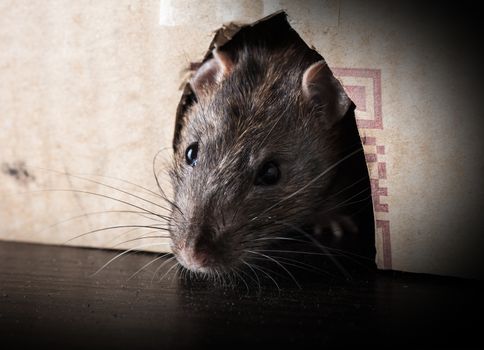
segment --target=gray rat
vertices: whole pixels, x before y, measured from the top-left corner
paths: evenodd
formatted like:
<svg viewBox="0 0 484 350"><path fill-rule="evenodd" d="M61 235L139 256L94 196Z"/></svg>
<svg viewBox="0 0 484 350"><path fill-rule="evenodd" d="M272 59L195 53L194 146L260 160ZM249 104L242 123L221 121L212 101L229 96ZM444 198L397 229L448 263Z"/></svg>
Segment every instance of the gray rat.
<svg viewBox="0 0 484 350"><path fill-rule="evenodd" d="M300 232L312 240L318 239L317 233L331 226L336 234L344 230L355 233L357 224L335 208L351 196L345 193L346 189L355 187L359 180L351 170L342 173L343 166L357 156L362 157L360 138L346 135L345 120L349 118L356 130L351 114L354 106L320 55L308 47L284 19L276 19L270 23L266 22L240 31L230 42L213 50L189 81L191 96L178 117L173 145L174 149L173 162L170 172L174 190L174 206L170 222L171 248L179 263L189 270L204 275L215 275L257 265L260 260L277 261L271 255L274 246L286 238L289 243Z"/></svg>

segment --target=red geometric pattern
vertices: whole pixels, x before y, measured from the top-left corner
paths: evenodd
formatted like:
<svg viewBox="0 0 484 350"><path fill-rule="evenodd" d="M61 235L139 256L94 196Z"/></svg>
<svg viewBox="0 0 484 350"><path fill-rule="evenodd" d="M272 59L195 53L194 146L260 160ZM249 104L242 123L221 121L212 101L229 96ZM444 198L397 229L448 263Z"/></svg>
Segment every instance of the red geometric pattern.
<svg viewBox="0 0 484 350"><path fill-rule="evenodd" d="M346 84L345 89L348 95L351 96L352 101L354 102L358 111L366 111L366 91L365 86L351 85L347 85Z"/></svg>
<svg viewBox="0 0 484 350"><path fill-rule="evenodd" d="M355 114L356 120L360 134L364 135L369 134L374 135L378 135L378 131L383 130L381 79L381 71L377 69L332 68L333 73L342 83L347 93L356 106ZM379 143L376 136L364 136L361 141L364 146L366 160L370 169L370 179L374 212L375 213L376 233L379 237L382 245L382 264L384 269L392 269L392 260L390 236L390 223L386 215L389 211L389 207L383 199L388 196L388 191L387 187L382 186L381 181L387 180L387 167L385 159L385 146Z"/></svg>
<svg viewBox="0 0 484 350"><path fill-rule="evenodd" d="M370 129L383 129L381 101L381 71L378 69L366 69L344 68L332 68L333 74L338 78L349 77L358 78L362 78L365 80L371 81L371 85L355 85L354 83L348 84L344 84L346 90L348 94L357 107L357 123L359 128ZM352 94L355 90L355 86L360 86L366 90L367 87L371 87L373 91L373 111L371 119L358 118L358 111L364 111L369 105L368 100L362 103L360 95L356 95L353 99ZM347 86L351 87L348 90ZM367 95L365 92L365 98Z"/></svg>

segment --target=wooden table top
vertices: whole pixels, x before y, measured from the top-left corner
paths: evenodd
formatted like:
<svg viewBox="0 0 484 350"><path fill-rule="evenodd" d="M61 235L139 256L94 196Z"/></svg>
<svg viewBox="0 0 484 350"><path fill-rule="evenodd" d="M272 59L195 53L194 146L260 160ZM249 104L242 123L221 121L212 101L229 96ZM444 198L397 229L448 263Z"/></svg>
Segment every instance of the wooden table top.
<svg viewBox="0 0 484 350"><path fill-rule="evenodd" d="M240 346L266 344L281 346L310 345L366 345L392 347L405 345L470 346L476 341L481 342L484 282L432 276L380 271L363 273L350 280L320 276L316 279L301 280L301 289L289 281L280 283L279 289L270 281L245 285L241 282L235 287L225 287L204 281L188 281L171 270L160 282L160 278L168 271L170 264L165 264L153 279L153 273L160 264L154 264L130 279L134 272L157 256L147 253L129 254L118 259L96 275L91 275L119 252L106 250L0 242L0 340L18 345L82 348L154 348L165 349L185 347L201 348L215 345Z"/></svg>

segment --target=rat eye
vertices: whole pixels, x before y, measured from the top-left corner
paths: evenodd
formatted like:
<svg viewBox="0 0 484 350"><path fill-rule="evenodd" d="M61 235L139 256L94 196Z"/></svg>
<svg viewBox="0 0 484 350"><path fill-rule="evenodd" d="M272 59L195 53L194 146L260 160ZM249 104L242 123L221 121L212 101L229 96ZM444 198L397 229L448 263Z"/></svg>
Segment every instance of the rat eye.
<svg viewBox="0 0 484 350"><path fill-rule="evenodd" d="M280 177L280 171L278 165L274 162L270 161L263 164L263 165L258 172L255 183L255 185L262 185L266 186L275 184L279 181Z"/></svg>
<svg viewBox="0 0 484 350"><path fill-rule="evenodd" d="M195 142L188 146L188 147L185 152L185 159L187 164L193 167L194 166L196 165L198 153L198 142Z"/></svg>

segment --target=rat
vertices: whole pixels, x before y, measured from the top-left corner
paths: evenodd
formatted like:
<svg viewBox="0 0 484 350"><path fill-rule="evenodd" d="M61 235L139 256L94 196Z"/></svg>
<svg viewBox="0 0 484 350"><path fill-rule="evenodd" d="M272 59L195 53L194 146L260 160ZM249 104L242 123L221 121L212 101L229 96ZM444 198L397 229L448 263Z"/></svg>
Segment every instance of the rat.
<svg viewBox="0 0 484 350"><path fill-rule="evenodd" d="M352 167L344 173L343 168L358 158L363 176L366 170L359 135L347 136L348 124L356 130L354 122L354 105L321 56L314 50L309 48L289 25L285 22L279 25L259 25L241 31L230 41L222 46L214 48L189 81L191 101L177 121L173 144L174 152L170 174L174 191L173 209L169 225L172 252L183 267L200 275L213 276L256 265L262 260L277 260L270 255L275 246L283 242L298 241L294 237L303 235L306 240L321 242L321 232L332 232L331 241L341 242L341 238L352 237L358 230L358 224L338 208L351 200L360 181Z"/></svg>

